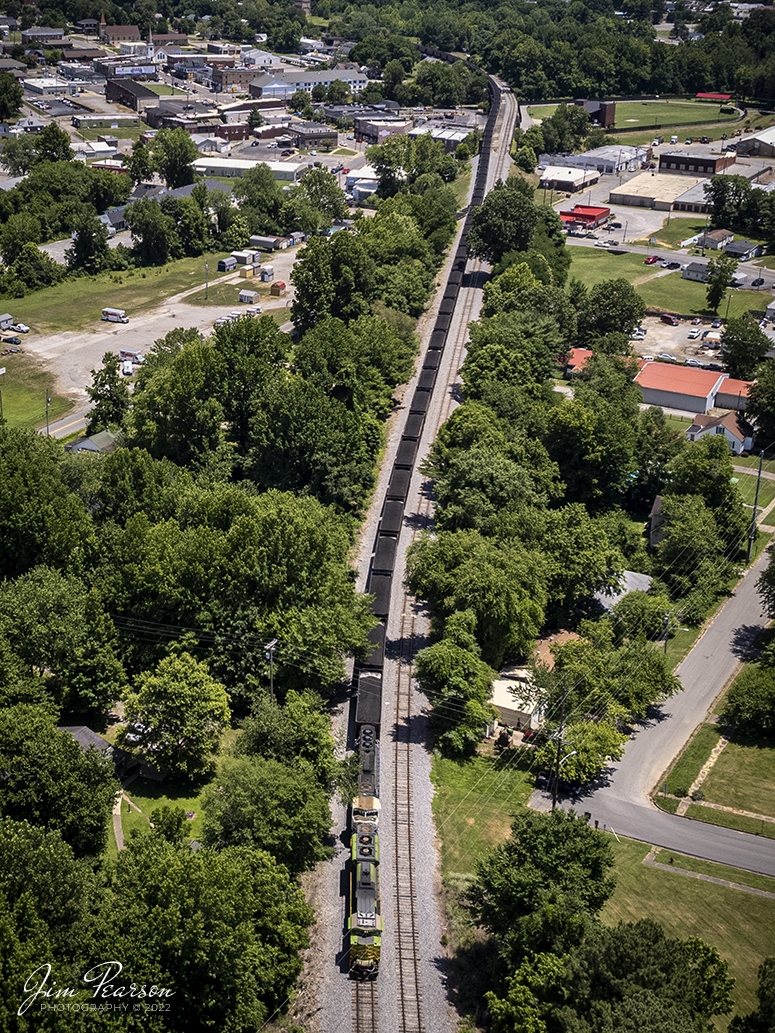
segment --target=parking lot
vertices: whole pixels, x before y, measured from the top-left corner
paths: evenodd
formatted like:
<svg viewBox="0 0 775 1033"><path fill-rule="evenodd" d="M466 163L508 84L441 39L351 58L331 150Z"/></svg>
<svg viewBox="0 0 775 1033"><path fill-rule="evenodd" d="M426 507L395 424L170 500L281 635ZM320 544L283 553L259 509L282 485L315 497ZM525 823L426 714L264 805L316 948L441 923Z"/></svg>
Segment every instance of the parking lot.
<svg viewBox="0 0 775 1033"><path fill-rule="evenodd" d="M680 363L691 361L693 366L698 363L707 367L713 364L722 365L720 354L720 345L710 346L703 341L701 334L712 329L712 319L680 320L676 326L665 323L657 316L646 316L640 325L647 331L645 337L641 340L634 339L632 343L635 354L640 356L654 358L667 356ZM764 331L770 339L775 349L775 327L770 322ZM700 335L693 339L688 336L696 330L700 330Z"/></svg>

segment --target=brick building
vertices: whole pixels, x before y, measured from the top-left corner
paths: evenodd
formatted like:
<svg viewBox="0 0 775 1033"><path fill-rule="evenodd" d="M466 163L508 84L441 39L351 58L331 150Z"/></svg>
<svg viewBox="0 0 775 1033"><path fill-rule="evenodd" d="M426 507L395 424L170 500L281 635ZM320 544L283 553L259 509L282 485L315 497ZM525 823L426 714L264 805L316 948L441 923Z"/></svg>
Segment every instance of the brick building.
<svg viewBox="0 0 775 1033"><path fill-rule="evenodd" d="M736 159L734 152L726 152L722 155L700 154L695 154L687 152L674 152L659 155L658 173L664 173L700 177L711 177L723 171L733 165Z"/></svg>

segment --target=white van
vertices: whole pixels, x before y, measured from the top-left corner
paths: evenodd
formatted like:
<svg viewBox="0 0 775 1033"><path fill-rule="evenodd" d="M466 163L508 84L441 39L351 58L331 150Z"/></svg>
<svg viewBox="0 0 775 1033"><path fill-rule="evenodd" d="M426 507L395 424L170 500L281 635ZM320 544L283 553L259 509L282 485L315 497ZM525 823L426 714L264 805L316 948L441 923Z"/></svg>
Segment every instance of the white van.
<svg viewBox="0 0 775 1033"><path fill-rule="evenodd" d="M102 313L102 320L107 321L125 323L130 322L124 310L113 308L103 308Z"/></svg>
<svg viewBox="0 0 775 1033"><path fill-rule="evenodd" d="M124 376L132 376L134 371L132 362L128 360L123 362L122 368L122 372Z"/></svg>

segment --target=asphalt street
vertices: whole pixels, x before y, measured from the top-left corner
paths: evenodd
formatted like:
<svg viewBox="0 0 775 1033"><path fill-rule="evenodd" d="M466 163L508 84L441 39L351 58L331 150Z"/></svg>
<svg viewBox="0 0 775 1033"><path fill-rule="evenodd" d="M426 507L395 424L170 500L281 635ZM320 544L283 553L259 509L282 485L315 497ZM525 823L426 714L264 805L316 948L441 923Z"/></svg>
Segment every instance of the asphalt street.
<svg viewBox="0 0 775 1033"><path fill-rule="evenodd" d="M590 812L593 820L618 834L713 861L775 876L775 841L665 813L652 805L648 795L695 729L704 720L714 702L749 651L753 638L768 619L755 583L769 561L769 550L765 550L677 670L684 690L656 709L638 728L627 745L623 759L606 770L604 783L561 800L562 806ZM535 793L531 805L545 811L551 804L546 792Z"/></svg>

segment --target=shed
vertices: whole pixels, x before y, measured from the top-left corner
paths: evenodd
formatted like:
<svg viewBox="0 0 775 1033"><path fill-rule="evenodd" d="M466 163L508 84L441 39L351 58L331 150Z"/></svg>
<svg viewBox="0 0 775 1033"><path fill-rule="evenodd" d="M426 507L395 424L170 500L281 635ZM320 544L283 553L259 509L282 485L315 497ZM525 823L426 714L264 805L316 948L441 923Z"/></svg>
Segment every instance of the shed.
<svg viewBox="0 0 775 1033"><path fill-rule="evenodd" d="M253 278L254 274L254 265L246 265L239 268L239 274L240 278Z"/></svg>
<svg viewBox="0 0 775 1033"><path fill-rule="evenodd" d="M492 684L490 701L498 712L499 722L503 725L521 730L528 728L537 729L543 722L543 714L536 700L531 700L531 676L527 667L512 667L502 670Z"/></svg>
<svg viewBox="0 0 775 1033"><path fill-rule="evenodd" d="M255 303L257 296L257 292L246 289L241 289L238 296L238 301L241 303L251 305Z"/></svg>
<svg viewBox="0 0 775 1033"><path fill-rule="evenodd" d="M13 317L7 313L0 316L0 330L6 330L10 328L13 323Z"/></svg>
<svg viewBox="0 0 775 1033"><path fill-rule="evenodd" d="M707 413L715 404L716 394L727 375L693 367L679 366L673 363L647 362L636 375L634 381L641 390L644 404L679 409L693 413Z"/></svg>
<svg viewBox="0 0 775 1033"><path fill-rule="evenodd" d="M266 265L261 268L260 272L261 280L264 282L271 282L274 278L274 270L272 265Z"/></svg>
<svg viewBox="0 0 775 1033"><path fill-rule="evenodd" d="M117 436L109 431L105 430L93 435L81 437L71 444L66 446L66 449L72 452L78 452L85 451L100 454L110 452L115 448Z"/></svg>
<svg viewBox="0 0 775 1033"><path fill-rule="evenodd" d="M278 280L271 284L270 291L271 296L279 297L285 294L286 290L286 282Z"/></svg>
<svg viewBox="0 0 775 1033"><path fill-rule="evenodd" d="M229 272L234 270L237 266L237 259L230 256L219 261L217 267L220 272Z"/></svg>
<svg viewBox="0 0 775 1033"><path fill-rule="evenodd" d="M241 250L243 251L236 251L232 252L231 257L235 259L239 265L253 264L253 251Z"/></svg>

